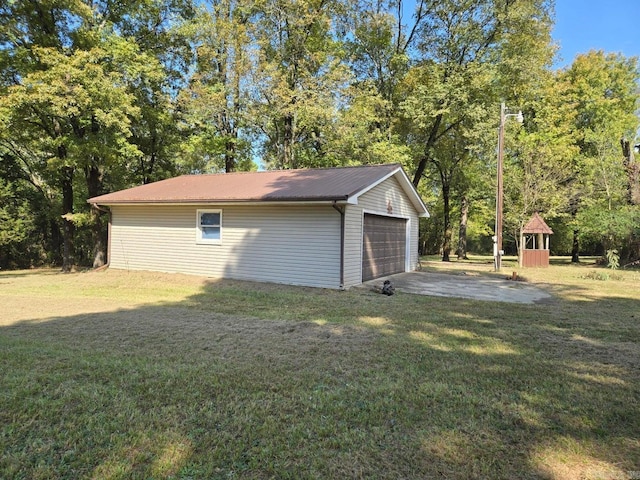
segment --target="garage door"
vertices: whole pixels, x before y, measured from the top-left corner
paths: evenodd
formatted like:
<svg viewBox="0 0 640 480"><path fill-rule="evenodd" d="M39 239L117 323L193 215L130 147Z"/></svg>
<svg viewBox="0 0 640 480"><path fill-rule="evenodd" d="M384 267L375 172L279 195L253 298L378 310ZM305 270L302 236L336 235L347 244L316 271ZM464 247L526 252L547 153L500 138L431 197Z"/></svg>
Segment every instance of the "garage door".
<svg viewBox="0 0 640 480"><path fill-rule="evenodd" d="M405 271L406 231L406 220L402 219L375 215L364 214L363 241L363 281L369 280L383 276Z"/></svg>

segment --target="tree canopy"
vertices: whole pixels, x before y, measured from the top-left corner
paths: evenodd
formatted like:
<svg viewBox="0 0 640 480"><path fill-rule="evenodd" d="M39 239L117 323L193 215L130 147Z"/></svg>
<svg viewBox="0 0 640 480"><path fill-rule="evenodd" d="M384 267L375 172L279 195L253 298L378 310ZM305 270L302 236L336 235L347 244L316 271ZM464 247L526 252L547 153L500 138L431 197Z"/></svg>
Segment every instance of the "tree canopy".
<svg viewBox="0 0 640 480"><path fill-rule="evenodd" d="M456 247L459 258L470 250L490 252L495 209L497 129L501 102L524 112L524 125L507 124L505 146L505 238L507 250L519 249L519 229L536 210L559 232L556 254L615 251L632 260L640 256L640 168L636 160L638 126L638 59L605 52L583 52L567 69L553 69L553 2L542 0L418 0L414 2L370 0L143 0L123 1L51 0L43 1L13 0L0 6L0 269L56 263L68 271L75 265L101 266L106 260L106 225L104 213L85 198L183 173L229 172L236 170L302 168L396 162L402 164L434 214L422 224L421 252L440 253L445 261Z"/></svg>

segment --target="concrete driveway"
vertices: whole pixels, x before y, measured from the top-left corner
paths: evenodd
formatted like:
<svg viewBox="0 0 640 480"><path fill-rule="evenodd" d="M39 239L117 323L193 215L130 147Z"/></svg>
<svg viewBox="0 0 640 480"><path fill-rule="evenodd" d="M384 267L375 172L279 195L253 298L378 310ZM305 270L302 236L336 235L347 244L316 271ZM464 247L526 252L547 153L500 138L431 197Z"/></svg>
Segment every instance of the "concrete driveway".
<svg viewBox="0 0 640 480"><path fill-rule="evenodd" d="M539 288L524 282L508 280L504 277L488 277L475 275L457 274L447 274L427 272L406 272L376 279L364 283L369 287L382 287L384 280L390 280L397 291L407 293L431 296L453 297L500 302L529 304L544 303L552 299L550 294Z"/></svg>

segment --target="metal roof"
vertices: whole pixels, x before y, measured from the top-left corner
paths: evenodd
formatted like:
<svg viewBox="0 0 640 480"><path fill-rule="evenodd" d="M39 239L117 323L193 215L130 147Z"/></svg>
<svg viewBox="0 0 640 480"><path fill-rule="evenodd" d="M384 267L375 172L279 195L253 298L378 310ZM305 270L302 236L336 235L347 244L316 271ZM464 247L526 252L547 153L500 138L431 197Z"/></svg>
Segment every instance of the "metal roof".
<svg viewBox="0 0 640 480"><path fill-rule="evenodd" d="M415 189L399 164L378 165L316 169L280 170L255 172L242 172L196 175L184 175L87 199L89 203L105 205L132 204L233 203L256 202L334 202L357 203L357 197L391 176L395 176L420 214L428 217L426 207Z"/></svg>
<svg viewBox="0 0 640 480"><path fill-rule="evenodd" d="M552 230L536 212L529 221L524 227L522 231L527 234L539 233L548 234L553 234Z"/></svg>

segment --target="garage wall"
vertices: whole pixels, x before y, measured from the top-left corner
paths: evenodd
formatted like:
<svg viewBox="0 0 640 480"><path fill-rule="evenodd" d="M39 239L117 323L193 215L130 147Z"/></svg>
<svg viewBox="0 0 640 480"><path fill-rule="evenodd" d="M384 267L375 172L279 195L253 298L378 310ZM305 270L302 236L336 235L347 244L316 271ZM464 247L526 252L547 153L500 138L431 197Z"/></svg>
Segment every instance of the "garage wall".
<svg viewBox="0 0 640 480"><path fill-rule="evenodd" d="M356 285L361 283L362 279L362 245L363 223L363 210L360 206L354 205L347 205L345 215L345 252L344 279L345 287Z"/></svg>
<svg viewBox="0 0 640 480"><path fill-rule="evenodd" d="M231 278L330 288L340 288L340 215L330 206L113 206L110 244L111 268L185 273L222 278ZM198 208L220 208L222 212L222 239L219 245L196 243L196 212Z"/></svg>
<svg viewBox="0 0 640 480"><path fill-rule="evenodd" d="M348 205L346 210L345 247L345 286L353 286L362 282L362 237L364 212L386 216L396 216L408 219L409 256L407 261L409 270L414 270L418 260L418 231L419 225L417 212L397 180L393 176L383 182L357 198L357 205ZM387 210L391 206L391 213Z"/></svg>

